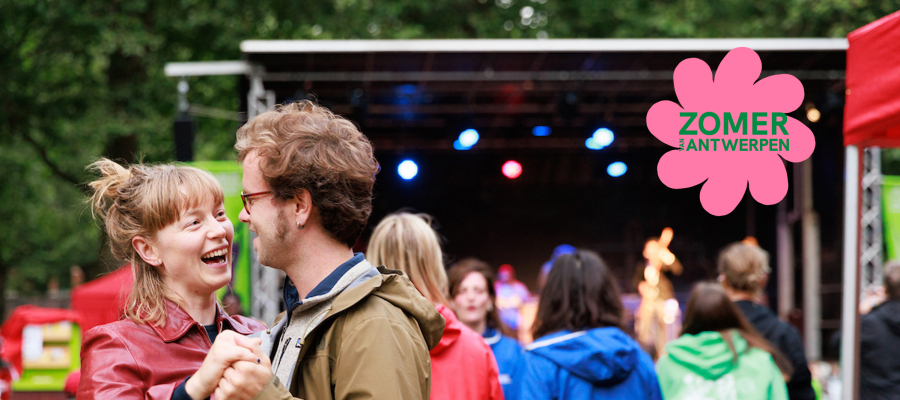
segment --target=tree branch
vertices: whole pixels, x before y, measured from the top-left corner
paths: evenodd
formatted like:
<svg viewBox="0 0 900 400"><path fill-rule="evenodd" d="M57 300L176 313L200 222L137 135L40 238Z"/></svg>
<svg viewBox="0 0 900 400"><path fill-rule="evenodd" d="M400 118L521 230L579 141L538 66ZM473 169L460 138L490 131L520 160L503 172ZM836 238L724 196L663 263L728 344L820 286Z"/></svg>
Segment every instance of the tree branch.
<svg viewBox="0 0 900 400"><path fill-rule="evenodd" d="M44 148L38 143L32 137L26 133L22 133L21 136L26 142L30 143L44 162L44 163L51 171L55 175L59 178L74 185L83 192L88 193L86 185L73 176L64 171L50 159L45 148Z"/></svg>

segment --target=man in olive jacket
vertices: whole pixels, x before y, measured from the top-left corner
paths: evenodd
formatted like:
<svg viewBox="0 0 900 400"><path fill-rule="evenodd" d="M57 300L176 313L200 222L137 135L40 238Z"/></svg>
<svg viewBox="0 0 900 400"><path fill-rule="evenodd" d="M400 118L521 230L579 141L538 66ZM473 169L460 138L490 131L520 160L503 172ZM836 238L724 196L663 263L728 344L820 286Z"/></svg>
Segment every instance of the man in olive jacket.
<svg viewBox="0 0 900 400"><path fill-rule="evenodd" d="M236 147L243 165L244 208L239 217L258 236L252 241L261 264L286 272L284 295L286 312L280 315L272 329L262 334L262 350L255 350L271 359L271 370L263 356L260 363L235 363L225 373L215 394L216 399L369 399L429 399L431 366L429 352L441 339L445 320L401 272L371 266L362 255L351 250L371 214L372 187L379 168L368 139L350 122L308 101L285 105L256 117L238 130Z"/></svg>

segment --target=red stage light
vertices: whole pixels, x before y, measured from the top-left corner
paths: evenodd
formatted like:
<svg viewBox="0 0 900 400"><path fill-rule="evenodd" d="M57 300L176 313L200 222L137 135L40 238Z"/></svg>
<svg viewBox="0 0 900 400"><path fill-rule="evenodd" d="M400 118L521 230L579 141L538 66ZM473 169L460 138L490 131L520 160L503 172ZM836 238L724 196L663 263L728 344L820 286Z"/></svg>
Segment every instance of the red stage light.
<svg viewBox="0 0 900 400"><path fill-rule="evenodd" d="M517 161L510 160L505 163L502 167L502 171L505 176L510 179L515 179L521 175L522 171L522 167Z"/></svg>

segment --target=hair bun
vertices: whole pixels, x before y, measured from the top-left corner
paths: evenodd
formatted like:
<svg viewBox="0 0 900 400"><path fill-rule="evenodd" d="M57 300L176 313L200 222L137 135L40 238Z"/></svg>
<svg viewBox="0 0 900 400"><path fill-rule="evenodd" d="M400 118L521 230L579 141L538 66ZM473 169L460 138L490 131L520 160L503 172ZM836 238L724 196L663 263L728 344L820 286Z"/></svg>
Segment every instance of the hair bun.
<svg viewBox="0 0 900 400"><path fill-rule="evenodd" d="M89 170L99 172L101 176L99 179L92 181L89 185L94 192L90 199L91 206L93 214L105 219L110 207L120 195L119 190L132 176L132 172L130 168L126 168L119 164L106 158L101 158L88 166Z"/></svg>

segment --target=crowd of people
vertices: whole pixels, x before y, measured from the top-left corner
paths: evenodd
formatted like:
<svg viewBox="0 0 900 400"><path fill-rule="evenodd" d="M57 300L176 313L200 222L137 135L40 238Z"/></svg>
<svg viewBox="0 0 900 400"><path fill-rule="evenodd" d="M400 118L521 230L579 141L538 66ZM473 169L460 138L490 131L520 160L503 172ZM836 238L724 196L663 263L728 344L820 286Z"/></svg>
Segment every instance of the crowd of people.
<svg viewBox="0 0 900 400"><path fill-rule="evenodd" d="M209 173L184 165L120 165L105 158L91 165L101 176L93 183L92 210L107 232L113 254L132 265L136 281L120 321L90 329L84 336L79 399L395 399L815 399L799 333L758 302L769 272L767 253L756 246L736 242L718 256L719 283L700 283L691 291L679 337L664 346L656 361L628 332L617 281L599 254L588 250L565 248L546 266L531 332L534 341L523 347L498 313L495 270L478 259L463 259L447 269L438 237L427 215L398 212L377 222L364 255L351 250L372 214L372 190L379 167L368 139L349 121L312 102L286 104L256 117L238 130L236 148L243 167L241 220L256 234L253 244L261 264L286 273L283 295L285 312L267 326L251 319L227 314L214 295L230 281L234 228L225 214L222 188ZM896 319L895 302L873 310L871 318Z"/></svg>

